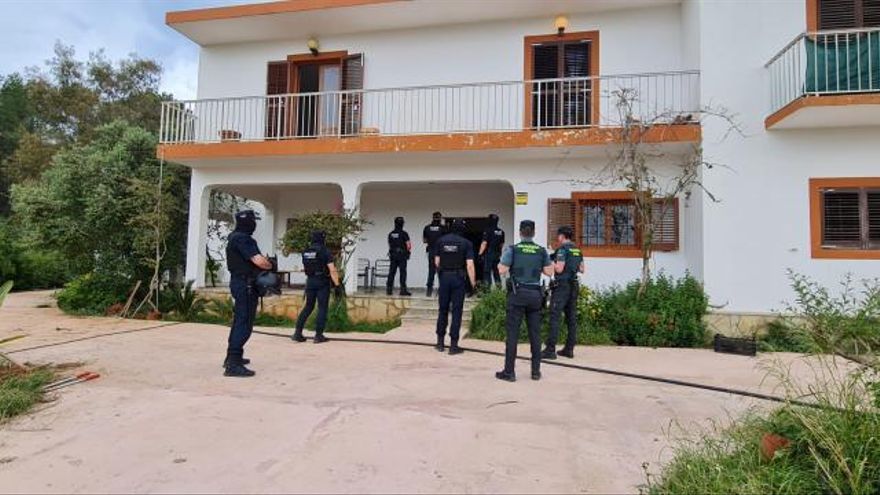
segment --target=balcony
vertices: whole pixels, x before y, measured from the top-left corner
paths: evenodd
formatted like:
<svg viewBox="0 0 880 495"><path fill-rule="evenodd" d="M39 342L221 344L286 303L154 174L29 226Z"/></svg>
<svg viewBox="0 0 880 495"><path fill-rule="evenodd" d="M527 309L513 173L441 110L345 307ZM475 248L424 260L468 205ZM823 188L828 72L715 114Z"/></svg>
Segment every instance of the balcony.
<svg viewBox="0 0 880 495"><path fill-rule="evenodd" d="M873 126L880 125L880 45L880 28L833 31L823 31L801 34L786 46L764 66L770 71L771 93L771 114L764 120L767 129Z"/></svg>
<svg viewBox="0 0 880 495"><path fill-rule="evenodd" d="M649 139L656 141L694 141L699 139L699 72L693 71L626 75L359 90L165 102L162 106L160 140L165 158L178 160L263 155L455 150L590 145L612 142L621 120L616 94L623 89L634 95L632 115L640 121L670 125L655 126Z"/></svg>

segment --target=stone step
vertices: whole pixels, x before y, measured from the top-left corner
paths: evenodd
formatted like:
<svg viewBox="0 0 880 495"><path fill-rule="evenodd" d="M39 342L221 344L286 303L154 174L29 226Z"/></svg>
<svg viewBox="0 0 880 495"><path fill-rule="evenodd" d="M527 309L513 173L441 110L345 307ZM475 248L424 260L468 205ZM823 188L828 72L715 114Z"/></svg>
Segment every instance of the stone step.
<svg viewBox="0 0 880 495"><path fill-rule="evenodd" d="M410 309L402 315L401 319L404 321L418 320L423 321L427 320L436 321L438 314L438 310L436 309ZM471 310L465 309L462 314L463 321L469 321L471 316Z"/></svg>

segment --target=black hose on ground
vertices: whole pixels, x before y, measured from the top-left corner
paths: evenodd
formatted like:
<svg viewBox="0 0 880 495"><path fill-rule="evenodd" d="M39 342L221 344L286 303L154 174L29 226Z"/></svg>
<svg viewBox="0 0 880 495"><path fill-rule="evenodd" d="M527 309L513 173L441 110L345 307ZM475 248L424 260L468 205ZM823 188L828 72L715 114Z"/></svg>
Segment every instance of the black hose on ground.
<svg viewBox="0 0 880 495"><path fill-rule="evenodd" d="M53 343L43 344L27 348L17 349L3 353L7 355L57 346L89 340L112 336L139 332L183 324L183 322L171 322L145 327L130 329L102 334L88 336L67 341Z"/></svg>

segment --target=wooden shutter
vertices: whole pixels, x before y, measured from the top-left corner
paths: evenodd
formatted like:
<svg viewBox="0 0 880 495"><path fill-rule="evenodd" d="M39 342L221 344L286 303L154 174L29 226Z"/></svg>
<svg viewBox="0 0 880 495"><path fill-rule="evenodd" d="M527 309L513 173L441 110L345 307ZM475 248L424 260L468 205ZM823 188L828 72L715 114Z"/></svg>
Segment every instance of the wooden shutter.
<svg viewBox="0 0 880 495"><path fill-rule="evenodd" d="M536 82L531 89L532 93L532 127L550 127L558 125L559 106L558 83L552 82ZM534 46L532 52L532 79L538 81L546 79L555 79L561 77L559 60L561 44L540 44Z"/></svg>
<svg viewBox="0 0 880 495"><path fill-rule="evenodd" d="M283 95L288 93L289 70L290 64L287 62L271 62L268 64L267 77L267 86L266 93L270 98L267 98L266 109L266 122L265 137L270 138L278 138L287 136L285 130L288 128L286 106L287 99L282 97L271 98L272 95Z"/></svg>
<svg viewBox="0 0 880 495"><path fill-rule="evenodd" d="M657 251L677 251L679 248L679 207L678 198L673 198L670 200L656 200L652 211L654 223L654 249Z"/></svg>
<svg viewBox="0 0 880 495"><path fill-rule="evenodd" d="M343 95L342 110L342 135L356 135L360 133L362 113L363 93L347 93ZM342 88L344 91L353 90L362 90L364 86L364 63L363 54L354 54L344 58L342 65Z"/></svg>
<svg viewBox="0 0 880 495"><path fill-rule="evenodd" d="M872 190L866 192L866 210L868 238L868 244L870 249L880 249L880 190Z"/></svg>
<svg viewBox="0 0 880 495"><path fill-rule="evenodd" d="M548 217L547 221L548 229L547 245L554 249L556 248L556 240L558 227L566 226L572 227L577 233L577 229L575 225L575 210L576 202L568 198L552 198L548 200Z"/></svg>
<svg viewBox="0 0 880 495"><path fill-rule="evenodd" d="M832 247L842 246L851 247L858 247L861 242L860 195L858 190L848 190L844 191L824 191L823 196L823 214L822 245Z"/></svg>
<svg viewBox="0 0 880 495"><path fill-rule="evenodd" d="M863 27L880 27L880 0L863 0Z"/></svg>
<svg viewBox="0 0 880 495"><path fill-rule="evenodd" d="M846 29L853 28L858 26L856 15L856 5L861 0L819 0L818 9L818 26L820 30L827 30Z"/></svg>

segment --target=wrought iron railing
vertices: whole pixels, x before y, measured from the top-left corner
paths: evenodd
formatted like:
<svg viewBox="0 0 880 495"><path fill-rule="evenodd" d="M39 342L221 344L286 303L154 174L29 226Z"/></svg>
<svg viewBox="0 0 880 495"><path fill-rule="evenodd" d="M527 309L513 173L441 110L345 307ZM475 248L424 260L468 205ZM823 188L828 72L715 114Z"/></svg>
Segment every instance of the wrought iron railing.
<svg viewBox="0 0 880 495"><path fill-rule="evenodd" d="M388 136L496 132L613 126L619 118L617 93L625 89L632 100L632 116L646 121L660 119L673 123L686 123L696 119L699 109L699 74L696 70L658 73L523 81L478 83L244 97L237 97L165 102L162 106L160 141L165 144L234 141L258 141L323 137Z"/></svg>

